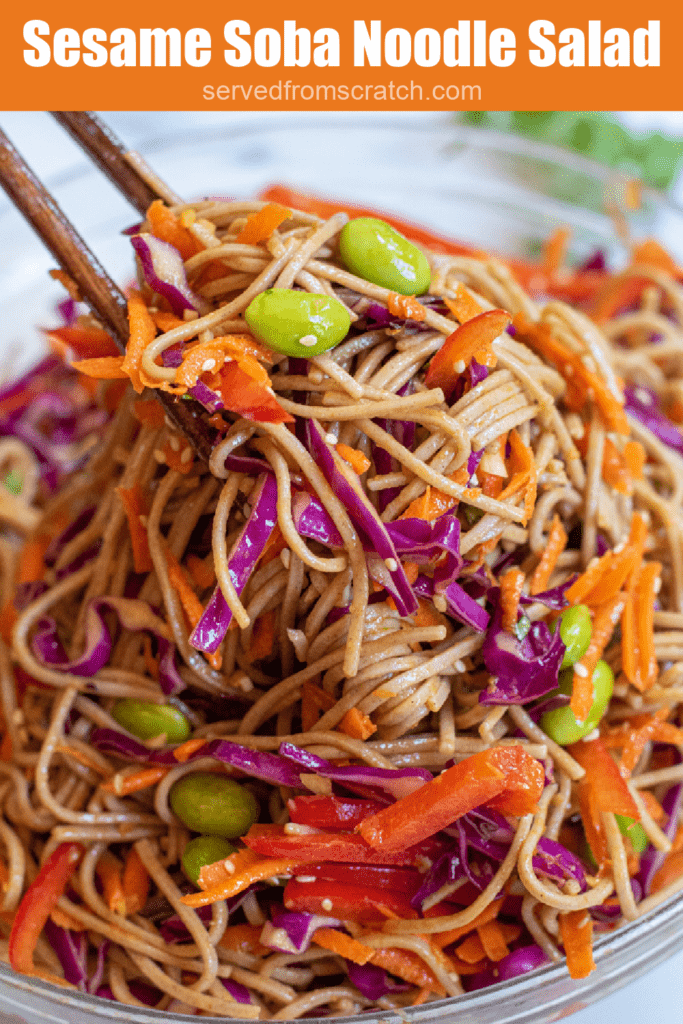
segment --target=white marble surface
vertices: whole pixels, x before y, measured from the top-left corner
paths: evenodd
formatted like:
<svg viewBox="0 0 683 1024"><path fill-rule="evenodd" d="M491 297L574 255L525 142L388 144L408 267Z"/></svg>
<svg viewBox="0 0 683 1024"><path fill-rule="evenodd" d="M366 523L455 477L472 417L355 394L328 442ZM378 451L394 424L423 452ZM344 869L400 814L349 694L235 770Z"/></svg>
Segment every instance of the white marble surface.
<svg viewBox="0 0 683 1024"><path fill-rule="evenodd" d="M661 1024L681 1024L683 1020L683 953L680 953L649 974L602 1001L578 1012L572 1018L573 1024L630 1024L637 1021L657 1021ZM58 176L68 173L71 167L83 157L50 118L41 113L24 113L0 112L0 125L39 174ZM182 113L113 112L106 115L108 123L134 148L145 139L162 135L169 130L174 132L214 123L221 126L251 123L258 119L259 113ZM637 112L621 115L627 124L637 130L658 129L668 133L683 133L683 112ZM394 122L423 120L437 125L448 115L393 112L385 116ZM680 202L683 197L683 180L679 178L673 193ZM4 1016L0 1003L0 1024L15 1024L18 1018ZM302 119L309 115L282 113L282 117ZM364 116L339 114L340 121Z"/></svg>

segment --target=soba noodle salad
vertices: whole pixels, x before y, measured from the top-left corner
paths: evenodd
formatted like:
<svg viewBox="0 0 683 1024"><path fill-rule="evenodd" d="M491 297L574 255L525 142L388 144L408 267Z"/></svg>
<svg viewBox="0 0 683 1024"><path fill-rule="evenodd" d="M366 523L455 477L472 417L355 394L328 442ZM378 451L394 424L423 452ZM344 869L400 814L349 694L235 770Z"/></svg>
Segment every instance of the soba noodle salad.
<svg viewBox="0 0 683 1024"><path fill-rule="evenodd" d="M1 503L0 954L15 970L121 1003L203 1016L279 1020L399 1009L472 991L565 959L573 978L593 970L593 939L641 916L683 887L683 722L683 271L654 240L632 243L626 266L611 272L599 252L579 266L566 266L567 231L556 231L536 264L505 260L374 213L273 188L257 201L155 202L131 234L138 282L128 291L130 334L125 357L73 292L49 338L53 354L0 394ZM206 466L156 402L159 389L186 403L212 451Z"/></svg>

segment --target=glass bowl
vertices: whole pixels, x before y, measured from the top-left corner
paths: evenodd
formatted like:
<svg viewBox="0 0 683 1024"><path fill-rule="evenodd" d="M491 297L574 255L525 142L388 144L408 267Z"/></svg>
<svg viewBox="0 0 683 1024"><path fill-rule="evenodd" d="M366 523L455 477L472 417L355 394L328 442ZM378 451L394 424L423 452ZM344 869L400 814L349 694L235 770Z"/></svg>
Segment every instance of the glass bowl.
<svg viewBox="0 0 683 1024"><path fill-rule="evenodd" d="M326 114L244 115L228 126L206 114L193 132L186 129L187 115L159 114L141 150L160 175L180 194L193 198L212 195L247 197L274 181L395 213L436 231L505 255L531 255L557 226L571 226L570 258L583 259L600 246L614 265L626 261L626 253L604 204L623 206L629 190L627 181L604 166L560 150L499 134L453 125L448 118ZM403 1011L378 1011L343 1020L369 1024L429 1024L528 1024L557 1021L643 975L683 947L683 892L634 922L595 940L596 971L583 981L572 981L564 965L549 966L485 990ZM3 377L28 364L42 349L36 326L54 325L54 306L64 291L46 275L54 263L15 211L0 203L0 307L3 312ZM49 155L36 168L111 275L123 282L131 276L130 244L119 232L137 217L103 177L79 155L68 170L50 174ZM135 1024L190 1024L194 1017L135 1008L61 989L15 973L0 963L0 1009L30 1024L62 1024L125 1021ZM627 214L634 237L655 236L683 261L683 211L652 190L644 189L639 208Z"/></svg>

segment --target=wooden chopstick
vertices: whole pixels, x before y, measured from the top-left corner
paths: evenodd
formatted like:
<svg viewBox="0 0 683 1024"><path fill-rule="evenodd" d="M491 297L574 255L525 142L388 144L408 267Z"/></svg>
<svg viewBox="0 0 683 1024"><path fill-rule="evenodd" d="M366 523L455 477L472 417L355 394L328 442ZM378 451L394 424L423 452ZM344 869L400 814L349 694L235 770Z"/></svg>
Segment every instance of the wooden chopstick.
<svg viewBox="0 0 683 1024"><path fill-rule="evenodd" d="M106 124L91 111L50 111L52 117L63 126L79 145L94 161L136 210L144 215L152 202L158 198L172 205L181 201L144 163L138 154L129 151ZM150 172L143 176L143 167Z"/></svg>
<svg viewBox="0 0 683 1024"><path fill-rule="evenodd" d="M95 315L112 334L120 351L124 354L128 335L127 303L124 295L99 262L50 194L28 166L0 128L0 183L18 209L31 225L62 268L76 284ZM168 417L190 442L199 456L208 463L212 448L212 436L208 427L199 416L194 414L191 403L176 399L168 393L156 390L155 395L162 405Z"/></svg>

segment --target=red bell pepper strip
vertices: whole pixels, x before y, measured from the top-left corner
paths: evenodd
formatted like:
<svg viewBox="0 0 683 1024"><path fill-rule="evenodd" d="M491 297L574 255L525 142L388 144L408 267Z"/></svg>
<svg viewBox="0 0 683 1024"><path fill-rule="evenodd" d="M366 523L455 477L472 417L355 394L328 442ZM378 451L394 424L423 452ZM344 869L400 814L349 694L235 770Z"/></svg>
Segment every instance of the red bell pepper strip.
<svg viewBox="0 0 683 1024"><path fill-rule="evenodd" d="M305 875L314 877L318 881L361 887L375 891L379 890L400 893L410 898L417 893L424 881L424 875L414 868L389 865L338 863L308 864L305 869Z"/></svg>
<svg viewBox="0 0 683 1024"><path fill-rule="evenodd" d="M640 822L640 814L616 763L600 737L590 741L582 740L567 747L568 752L585 770L586 775L580 782L580 788L590 787L590 804L596 813L607 812L624 815Z"/></svg>
<svg viewBox="0 0 683 1024"><path fill-rule="evenodd" d="M321 795L299 796L288 800L288 809L291 822L302 824L321 829L340 829L351 830L369 815L382 809L386 805L374 800Z"/></svg>
<svg viewBox="0 0 683 1024"><path fill-rule="evenodd" d="M412 793L402 798L361 822L357 830L373 848L394 854L436 833L466 813L487 802L505 790L505 773L490 760L489 750L467 758L444 772Z"/></svg>
<svg viewBox="0 0 683 1024"><path fill-rule="evenodd" d="M325 880L299 881L295 878L288 882L285 888L283 899L287 910L335 917L344 921L352 921L364 924L381 924L389 918L416 919L418 913L410 906L409 898L401 893L349 884L342 884Z"/></svg>
<svg viewBox="0 0 683 1024"><path fill-rule="evenodd" d="M408 844L402 844L397 852L373 849L362 836L354 833L327 832L323 831L301 834L288 834L281 825L269 824L255 824L242 839L247 847L262 856L269 858L288 858L295 861L315 863L330 861L341 863L357 863L411 865L422 850L410 848Z"/></svg>
<svg viewBox="0 0 683 1024"><path fill-rule="evenodd" d="M231 361L219 373L219 388L223 402L227 409L253 421L277 423L294 422L293 418L282 407L270 388L255 380L240 368L237 362Z"/></svg>
<svg viewBox="0 0 683 1024"><path fill-rule="evenodd" d="M119 356L121 353L112 336L100 328L68 327L60 327L44 330L46 335L57 339L73 351L79 359L84 359Z"/></svg>
<svg viewBox="0 0 683 1024"><path fill-rule="evenodd" d="M487 806L504 814L520 816L535 812L545 784L545 771L541 762L530 757L523 747L516 745L493 748L487 752L491 762L505 774L505 789L501 794L488 801Z"/></svg>
<svg viewBox="0 0 683 1024"><path fill-rule="evenodd" d="M36 973L33 957L36 943L51 912L64 892L69 880L74 873L85 851L81 843L67 842L57 846L23 896L16 913L9 940L9 957L12 968L17 972L29 975Z"/></svg>
<svg viewBox="0 0 683 1024"><path fill-rule="evenodd" d="M375 849L394 854L408 846L418 843L449 825L466 813L501 796L500 806L515 814L527 813L534 809L543 787L544 772L541 765L527 754L522 746L492 748L471 756L441 774L416 791L361 822L357 830Z"/></svg>
<svg viewBox="0 0 683 1024"><path fill-rule="evenodd" d="M427 370L425 381L428 388L442 388L445 394L450 394L463 370L479 352L489 349L491 344L505 329L512 321L511 315L502 310L489 310L474 317L457 327L455 331L447 337L442 346L434 355Z"/></svg>

